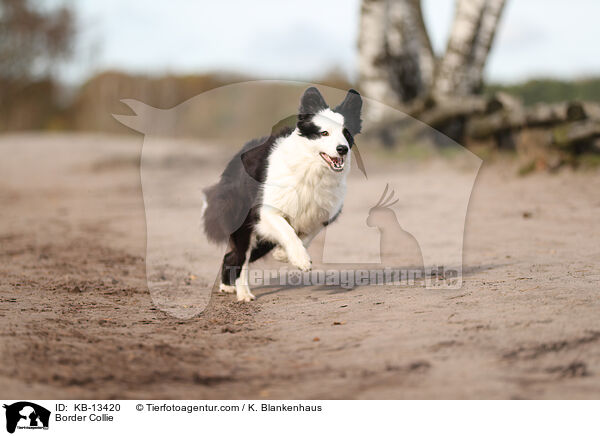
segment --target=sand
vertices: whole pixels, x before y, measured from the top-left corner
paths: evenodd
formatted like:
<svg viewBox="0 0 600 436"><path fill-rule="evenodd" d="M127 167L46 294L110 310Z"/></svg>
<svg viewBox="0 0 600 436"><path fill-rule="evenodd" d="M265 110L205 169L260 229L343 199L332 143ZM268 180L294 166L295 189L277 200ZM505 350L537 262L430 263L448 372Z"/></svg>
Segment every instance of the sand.
<svg viewBox="0 0 600 436"><path fill-rule="evenodd" d="M464 235L463 280L461 289L427 289L417 286L369 285L347 289L337 286L260 286L254 289L257 301L239 304L232 295L213 293L205 311L186 320L173 316L151 298L145 277L146 225L139 167L143 138L82 134L21 134L0 136L0 391L4 398L163 398L186 399L266 398L346 399L483 398L600 398L600 194L600 171L542 173L520 178L511 162L483 163L471 196ZM175 165L184 177L199 177L207 184L212 182L232 151L190 142L182 146L198 149L193 158ZM350 253L361 251L363 234L349 227L355 209L349 208L337 231L352 237L336 238L337 248ZM411 180L435 180L443 169L435 163L412 164L403 176ZM384 181L399 174L393 165L384 165L370 173L370 180ZM348 194L374 204L382 192L357 188ZM422 206L433 216L444 214L441 202L433 198ZM163 254L176 257L176 243ZM281 265L269 259L262 267ZM223 253L215 249L215 264Z"/></svg>

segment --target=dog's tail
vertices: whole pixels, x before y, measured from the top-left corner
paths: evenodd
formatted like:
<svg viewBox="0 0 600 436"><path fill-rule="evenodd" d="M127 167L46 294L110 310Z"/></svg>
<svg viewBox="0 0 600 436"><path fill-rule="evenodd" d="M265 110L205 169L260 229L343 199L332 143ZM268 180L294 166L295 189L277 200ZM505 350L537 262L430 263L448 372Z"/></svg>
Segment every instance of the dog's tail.
<svg viewBox="0 0 600 436"><path fill-rule="evenodd" d="M227 228L224 217L227 211L228 202L224 200L220 194L218 184L205 189L202 210L202 215L204 227L204 231L209 241L219 244L228 241L230 234L229 230Z"/></svg>

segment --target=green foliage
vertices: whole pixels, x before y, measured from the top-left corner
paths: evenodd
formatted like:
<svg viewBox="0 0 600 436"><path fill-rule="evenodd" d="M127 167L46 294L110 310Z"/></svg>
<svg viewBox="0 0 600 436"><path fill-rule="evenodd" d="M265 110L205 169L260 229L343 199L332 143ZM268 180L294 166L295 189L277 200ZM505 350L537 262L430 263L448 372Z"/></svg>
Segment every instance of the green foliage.
<svg viewBox="0 0 600 436"><path fill-rule="evenodd" d="M485 93L490 95L498 91L502 91L516 96L522 99L525 105L531 105L542 102L547 103L553 103L572 100L595 101L600 103L600 78L589 78L573 81L564 81L552 79L538 79L530 80L524 83L511 85L492 84L485 86Z"/></svg>

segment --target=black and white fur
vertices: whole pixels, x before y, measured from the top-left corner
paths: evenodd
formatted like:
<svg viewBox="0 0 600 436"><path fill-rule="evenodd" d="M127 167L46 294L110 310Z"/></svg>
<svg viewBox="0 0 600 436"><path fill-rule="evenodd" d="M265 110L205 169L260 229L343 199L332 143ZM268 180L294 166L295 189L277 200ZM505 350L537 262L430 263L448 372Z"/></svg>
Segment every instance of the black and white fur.
<svg viewBox="0 0 600 436"><path fill-rule="evenodd" d="M230 251L224 256L221 273L220 291L236 293L238 301L250 301L255 299L248 286L248 265L273 250L273 256L280 261L287 261L304 272L311 269L311 261L306 248L313 238L326 226L335 220L341 211L346 191L346 180L350 169L351 149L354 144L354 136L360 132L362 100L357 91L350 90L341 104L331 110L318 90L312 86L303 93L295 127L275 131L268 137L250 141L230 161L217 184L205 190L204 230L211 241L220 243L228 241Z"/></svg>

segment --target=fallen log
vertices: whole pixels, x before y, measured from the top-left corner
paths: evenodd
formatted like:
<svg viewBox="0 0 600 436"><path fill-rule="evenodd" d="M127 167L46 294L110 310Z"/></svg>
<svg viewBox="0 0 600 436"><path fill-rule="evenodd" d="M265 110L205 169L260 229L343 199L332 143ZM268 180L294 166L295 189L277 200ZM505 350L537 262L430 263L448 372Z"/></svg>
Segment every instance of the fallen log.
<svg viewBox="0 0 600 436"><path fill-rule="evenodd" d="M468 122L466 131L466 135L475 139L484 139L494 135L500 132L504 132L508 130L517 130L525 125L525 114L522 108L511 110L500 110L488 115L473 116Z"/></svg>
<svg viewBox="0 0 600 436"><path fill-rule="evenodd" d="M478 114L484 113L486 109L487 101L479 96L474 98L454 99L446 99L436 102L429 110L425 110L416 117L433 128L438 126L446 124L447 122L457 118L466 118Z"/></svg>
<svg viewBox="0 0 600 436"><path fill-rule="evenodd" d="M588 141L592 141L600 136L600 121L590 120L584 120L580 121L575 121L555 127L551 129L552 144L561 147L568 147Z"/></svg>
<svg viewBox="0 0 600 436"><path fill-rule="evenodd" d="M589 119L593 120L600 121L600 105L596 103L588 102L572 102L573 105L578 103L580 105L582 113L582 117L579 119ZM570 118L573 120L575 118Z"/></svg>
<svg viewBox="0 0 600 436"><path fill-rule="evenodd" d="M490 114L503 110L507 111L522 110L523 105L520 99L504 92L496 92L489 98L486 104L485 113Z"/></svg>
<svg viewBox="0 0 600 436"><path fill-rule="evenodd" d="M498 149L515 149L520 156L525 156L528 161L536 163L535 168L556 168L565 163L573 163L581 153L598 153L600 149L600 104L576 101L551 104L538 104L532 107L524 107L519 99L504 93L497 93L488 98L478 97L459 99L438 99L430 98L414 102L404 110L410 116L379 125L367 133L389 148L406 143L432 143L438 147L443 147L449 144L446 136L461 144L476 147L483 146ZM417 123L411 121L411 116L423 122Z"/></svg>
<svg viewBox="0 0 600 436"><path fill-rule="evenodd" d="M593 105L586 105L582 102L575 101L552 104L539 103L525 110L525 124L530 127L545 126L549 126L568 121L577 121L586 119L597 112Z"/></svg>

